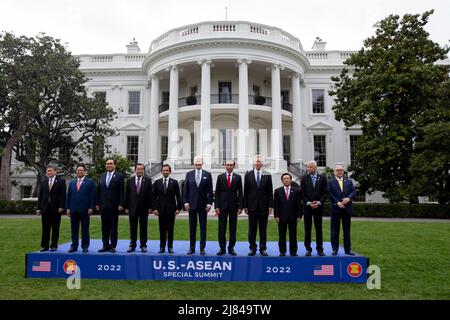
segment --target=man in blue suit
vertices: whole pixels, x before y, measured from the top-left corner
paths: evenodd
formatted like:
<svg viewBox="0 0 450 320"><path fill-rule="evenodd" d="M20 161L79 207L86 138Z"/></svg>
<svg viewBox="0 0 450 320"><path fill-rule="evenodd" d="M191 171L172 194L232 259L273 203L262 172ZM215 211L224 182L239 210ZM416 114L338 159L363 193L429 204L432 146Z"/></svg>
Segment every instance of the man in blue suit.
<svg viewBox="0 0 450 320"><path fill-rule="evenodd" d="M344 250L347 255L355 255L351 252L350 231L351 217L353 210L352 201L356 195L356 190L351 180L343 177L344 175L344 167L341 165L336 165L334 170L335 178L331 179L328 183L329 196L331 203L331 233L332 255L337 255L339 247L340 221L342 219L344 239Z"/></svg>
<svg viewBox="0 0 450 320"><path fill-rule="evenodd" d="M79 240L79 227L81 222L82 241L81 246L84 253L88 252L89 244L89 225L90 215L93 214L96 202L96 190L94 181L92 179L85 177L86 173L86 166L83 164L78 164L76 170L76 178L70 181L67 193L67 214L71 220L71 226L72 244L69 252L74 252L78 250Z"/></svg>
<svg viewBox="0 0 450 320"><path fill-rule="evenodd" d="M201 157L197 156L194 160L195 169L191 171L187 172L184 183L183 192L183 198L185 210L189 212L190 243L190 247L187 253L189 255L195 253L196 238L197 216L200 224L200 254L205 255L207 220L207 214L211 209L213 201L213 186L211 173L202 169L203 161Z"/></svg>

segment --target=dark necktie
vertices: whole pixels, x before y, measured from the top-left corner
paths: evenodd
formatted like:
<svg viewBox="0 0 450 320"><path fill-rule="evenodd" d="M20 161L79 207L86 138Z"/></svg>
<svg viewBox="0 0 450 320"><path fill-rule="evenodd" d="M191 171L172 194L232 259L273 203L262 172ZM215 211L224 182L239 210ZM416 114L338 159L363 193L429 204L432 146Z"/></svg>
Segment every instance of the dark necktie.
<svg viewBox="0 0 450 320"><path fill-rule="evenodd" d="M165 178L164 181L164 193L168 192L167 191L167 178Z"/></svg>
<svg viewBox="0 0 450 320"><path fill-rule="evenodd" d="M257 178L256 183L257 181L257 187L260 188L260 184L261 180L260 173L261 172L257 171Z"/></svg>
<svg viewBox="0 0 450 320"><path fill-rule="evenodd" d="M228 174L227 183L228 188L232 187L231 186L231 176L232 175Z"/></svg>

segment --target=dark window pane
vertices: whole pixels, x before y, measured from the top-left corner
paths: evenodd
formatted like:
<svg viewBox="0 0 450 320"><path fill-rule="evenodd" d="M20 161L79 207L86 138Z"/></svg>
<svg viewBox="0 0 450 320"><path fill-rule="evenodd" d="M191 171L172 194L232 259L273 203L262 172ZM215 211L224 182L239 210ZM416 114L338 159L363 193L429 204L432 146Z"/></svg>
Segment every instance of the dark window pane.
<svg viewBox="0 0 450 320"><path fill-rule="evenodd" d="M315 135L314 138L314 159L319 167L325 167L326 165L326 136L324 135Z"/></svg>
<svg viewBox="0 0 450 320"><path fill-rule="evenodd" d="M315 89L313 89L312 92L312 103L313 113L325 113L324 102L324 90L320 89L321 90Z"/></svg>
<svg viewBox="0 0 450 320"><path fill-rule="evenodd" d="M140 91L129 91L129 102L128 107L129 105L128 112L130 114L139 114L140 112Z"/></svg>

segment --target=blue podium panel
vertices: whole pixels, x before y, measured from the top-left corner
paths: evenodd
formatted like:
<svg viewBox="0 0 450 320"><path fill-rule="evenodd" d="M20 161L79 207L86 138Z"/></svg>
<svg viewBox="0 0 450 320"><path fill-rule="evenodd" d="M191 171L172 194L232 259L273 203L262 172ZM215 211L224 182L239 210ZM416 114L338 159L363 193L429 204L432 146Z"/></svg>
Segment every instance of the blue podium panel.
<svg viewBox="0 0 450 320"><path fill-rule="evenodd" d="M188 241L174 241L174 254L158 254L159 241L149 241L148 246L149 250L146 254L139 251L131 253L126 253L129 241L120 239L115 253L96 253L102 246L101 240L92 240L89 253L76 252L68 253L69 243L60 246L59 250L55 252L38 252L26 254L26 277L33 278L66 278L79 269L81 278L102 279L159 280L198 281L276 281L299 282L346 282L365 283L367 278L368 258L360 255L348 256L341 253L336 256L331 256L331 248L330 243L324 243L325 257L314 256L304 257L305 249L300 249L296 257L287 256L280 257L278 251L278 244L274 242L268 242L267 247L268 256L264 257L257 254L251 257L247 256L248 250L248 242L238 242L235 247L238 256L224 255L220 256L214 255L218 248L217 242L207 242L206 249L206 255L195 254L187 256L185 253L189 247Z"/></svg>

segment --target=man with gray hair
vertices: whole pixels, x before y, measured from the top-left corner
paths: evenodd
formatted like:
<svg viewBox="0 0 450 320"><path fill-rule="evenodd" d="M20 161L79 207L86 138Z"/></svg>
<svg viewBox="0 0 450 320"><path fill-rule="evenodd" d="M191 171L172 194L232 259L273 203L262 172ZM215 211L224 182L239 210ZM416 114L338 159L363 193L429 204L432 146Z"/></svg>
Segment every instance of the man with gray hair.
<svg viewBox="0 0 450 320"><path fill-rule="evenodd" d="M328 183L325 175L318 174L317 169L317 163L312 160L307 162L307 169L308 173L302 177L301 184L301 191L303 196L304 212L305 238L304 243L306 250L306 256L311 256L312 249L311 246L311 238L312 220L314 217L314 223L316 234L316 248L319 256L324 256L323 247L322 220L323 208L328 192Z"/></svg>
<svg viewBox="0 0 450 320"><path fill-rule="evenodd" d="M200 224L200 254L205 255L207 220L207 214L211 209L213 202L213 185L211 173L202 169L203 161L202 156L196 156L194 159L194 165L195 169L186 173L183 189L184 209L189 212L190 247L187 253L188 255L195 254L197 221L198 220Z"/></svg>

